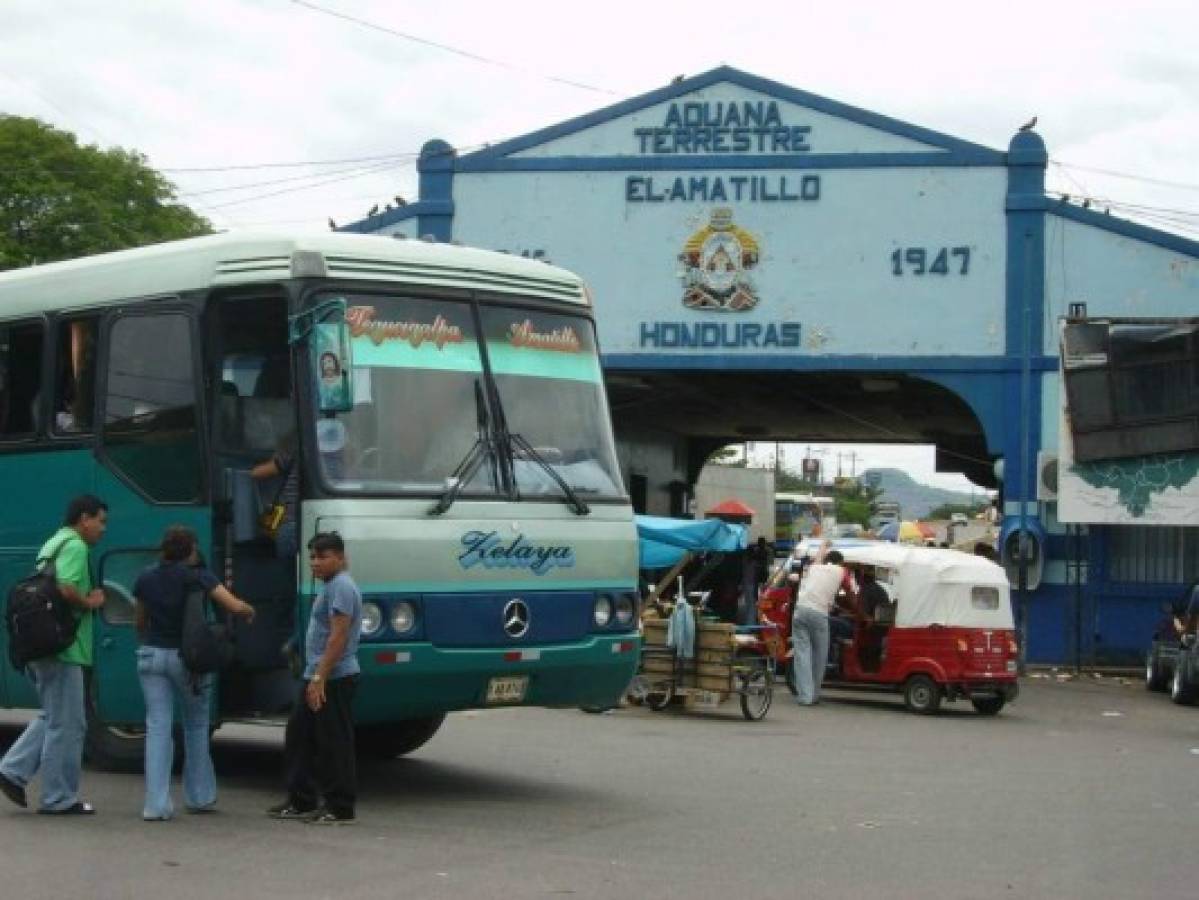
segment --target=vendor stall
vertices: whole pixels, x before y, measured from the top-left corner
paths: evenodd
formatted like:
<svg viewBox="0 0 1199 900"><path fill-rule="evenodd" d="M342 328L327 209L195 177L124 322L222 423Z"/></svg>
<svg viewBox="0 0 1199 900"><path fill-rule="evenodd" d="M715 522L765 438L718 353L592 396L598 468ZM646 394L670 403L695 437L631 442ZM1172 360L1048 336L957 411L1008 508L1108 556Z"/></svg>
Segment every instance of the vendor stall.
<svg viewBox="0 0 1199 900"><path fill-rule="evenodd" d="M737 695L745 718L757 721L765 716L771 702L774 677L772 656L761 651L760 626L736 626L734 605L732 619L717 601L721 587L720 569L728 554L741 555L746 548L747 528L717 519L696 521L637 516L641 565L643 572L664 572L650 588L643 619L643 645L640 671L629 692L654 710L665 709L675 697L689 698L714 707Z"/></svg>

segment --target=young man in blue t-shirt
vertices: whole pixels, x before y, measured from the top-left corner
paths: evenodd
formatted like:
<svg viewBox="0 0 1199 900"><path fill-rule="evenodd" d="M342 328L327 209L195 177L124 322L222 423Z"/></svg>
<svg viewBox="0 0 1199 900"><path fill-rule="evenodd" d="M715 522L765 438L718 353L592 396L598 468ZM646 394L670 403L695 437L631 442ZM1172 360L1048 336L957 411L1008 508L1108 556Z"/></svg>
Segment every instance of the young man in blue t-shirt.
<svg viewBox="0 0 1199 900"><path fill-rule="evenodd" d="M306 639L306 659L303 687L286 727L285 760L288 800L268 811L275 818L304 820L314 824L346 824L355 821L356 777L352 702L360 671L357 656L362 620L362 597L348 571L343 540L337 533L317 533L308 544L310 569L324 585L312 608Z"/></svg>

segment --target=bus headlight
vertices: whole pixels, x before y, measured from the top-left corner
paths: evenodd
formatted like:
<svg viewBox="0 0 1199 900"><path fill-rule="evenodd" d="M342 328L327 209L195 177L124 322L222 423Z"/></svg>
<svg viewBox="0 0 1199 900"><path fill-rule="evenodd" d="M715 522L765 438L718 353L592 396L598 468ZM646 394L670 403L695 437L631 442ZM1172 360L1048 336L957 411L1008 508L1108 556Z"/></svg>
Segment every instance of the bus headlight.
<svg viewBox="0 0 1199 900"><path fill-rule="evenodd" d="M627 626L632 623L635 613L636 606L633 597L627 594L623 594L618 597L615 605L615 617L617 625Z"/></svg>
<svg viewBox="0 0 1199 900"><path fill-rule="evenodd" d="M398 634L404 634L412 630L416 621L416 611L414 605L409 601L404 600L396 603L392 606L390 614L390 626Z"/></svg>
<svg viewBox="0 0 1199 900"><path fill-rule="evenodd" d="M606 627L611 620L613 611L613 606L611 598L606 595L601 595L596 598L594 609L594 619L595 625L601 628Z"/></svg>
<svg viewBox="0 0 1199 900"><path fill-rule="evenodd" d="M371 636L377 633L382 626L383 620L382 610L377 603L368 601L362 604L362 634L365 636Z"/></svg>

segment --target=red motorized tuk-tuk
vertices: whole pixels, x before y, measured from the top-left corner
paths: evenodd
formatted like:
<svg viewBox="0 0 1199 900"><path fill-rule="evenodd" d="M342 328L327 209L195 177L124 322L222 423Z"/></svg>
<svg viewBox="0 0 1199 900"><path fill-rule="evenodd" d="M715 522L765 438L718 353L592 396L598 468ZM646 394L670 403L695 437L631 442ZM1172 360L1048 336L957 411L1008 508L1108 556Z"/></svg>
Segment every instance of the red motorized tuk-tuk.
<svg viewBox="0 0 1199 900"><path fill-rule="evenodd" d="M861 586L866 572L871 572L887 598L868 614L862 609L852 620L852 637L835 640L824 681L826 687L900 690L910 711L927 714L936 712L943 701L968 699L980 714L995 715L1017 695L1017 649L1008 582L1003 568L987 560L961 551L846 541L834 544ZM760 620L779 623L788 639L795 584L783 565L760 593L758 607ZM790 674L792 647L790 640L774 646L777 670Z"/></svg>

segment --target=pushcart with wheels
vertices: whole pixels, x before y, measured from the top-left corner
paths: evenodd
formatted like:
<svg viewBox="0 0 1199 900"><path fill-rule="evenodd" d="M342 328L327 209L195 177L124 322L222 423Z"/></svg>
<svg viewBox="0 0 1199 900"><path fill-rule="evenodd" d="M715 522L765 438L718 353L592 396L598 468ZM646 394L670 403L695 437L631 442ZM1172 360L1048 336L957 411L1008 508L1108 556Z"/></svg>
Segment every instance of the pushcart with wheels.
<svg viewBox="0 0 1199 900"><path fill-rule="evenodd" d="M666 709L675 698L689 699L711 706L720 705L737 696L743 716L749 721L758 721L765 717L771 705L774 679L774 657L761 651L761 632L774 626L755 626L739 627L725 623L701 621L697 623L694 655L688 658L682 656L666 643L667 621L650 619L643 622L644 632L640 670L629 692L655 712Z"/></svg>

